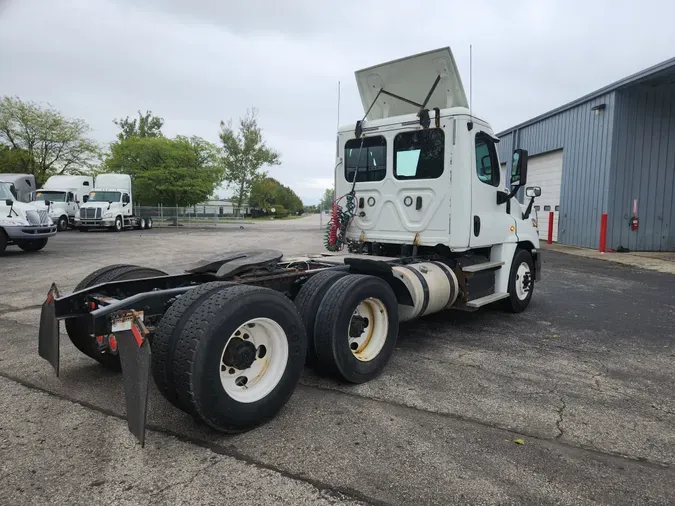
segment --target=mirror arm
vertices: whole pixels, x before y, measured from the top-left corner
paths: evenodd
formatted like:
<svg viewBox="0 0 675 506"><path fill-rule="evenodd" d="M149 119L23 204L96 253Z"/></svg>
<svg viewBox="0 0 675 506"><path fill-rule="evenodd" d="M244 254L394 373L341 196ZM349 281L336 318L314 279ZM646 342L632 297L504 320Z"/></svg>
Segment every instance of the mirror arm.
<svg viewBox="0 0 675 506"><path fill-rule="evenodd" d="M499 205L503 204L507 202L514 197L517 192L522 186L523 185L517 185L507 194L506 194L502 192L501 191L497 193L497 204Z"/></svg>
<svg viewBox="0 0 675 506"><path fill-rule="evenodd" d="M523 218L521 219L528 219L530 215L533 205L535 198L534 196L530 198L530 201L526 210L523 214Z"/></svg>

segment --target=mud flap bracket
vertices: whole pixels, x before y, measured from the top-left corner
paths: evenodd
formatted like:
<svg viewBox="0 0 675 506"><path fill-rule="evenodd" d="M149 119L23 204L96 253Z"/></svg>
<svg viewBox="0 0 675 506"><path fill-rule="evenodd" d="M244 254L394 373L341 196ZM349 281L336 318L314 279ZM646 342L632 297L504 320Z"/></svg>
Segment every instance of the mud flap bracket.
<svg viewBox="0 0 675 506"><path fill-rule="evenodd" d="M128 425L130 431L144 448L147 414L149 381L151 361L151 350L147 337L148 331L143 322L143 311L123 311L112 316L111 320L113 332L118 342L118 351L121 363Z"/></svg>

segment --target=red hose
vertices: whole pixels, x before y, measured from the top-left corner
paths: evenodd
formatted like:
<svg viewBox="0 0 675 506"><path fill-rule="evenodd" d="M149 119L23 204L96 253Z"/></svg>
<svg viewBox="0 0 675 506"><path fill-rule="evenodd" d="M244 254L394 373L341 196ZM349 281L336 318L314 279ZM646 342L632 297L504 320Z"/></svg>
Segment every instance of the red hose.
<svg viewBox="0 0 675 506"><path fill-rule="evenodd" d="M337 241L337 235L340 224L339 215L339 206L336 200L333 203L332 210L331 225L329 233L329 245L334 246Z"/></svg>

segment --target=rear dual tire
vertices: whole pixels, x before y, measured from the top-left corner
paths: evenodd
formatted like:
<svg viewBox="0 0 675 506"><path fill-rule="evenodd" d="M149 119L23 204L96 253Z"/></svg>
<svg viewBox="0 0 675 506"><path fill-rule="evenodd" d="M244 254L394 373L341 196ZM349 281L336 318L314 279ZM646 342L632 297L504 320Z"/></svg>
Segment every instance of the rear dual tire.
<svg viewBox="0 0 675 506"><path fill-rule="evenodd" d="M238 433L260 426L274 417L284 406L292 394L300 378L306 354L307 339L303 323L294 306L283 294L265 288L227 283L210 283L195 288L177 300L167 312L159 326L153 344L153 376L163 396L176 407L200 419L216 430L227 433Z"/></svg>
<svg viewBox="0 0 675 506"><path fill-rule="evenodd" d="M316 368L318 372L335 376L351 383L362 383L372 380L381 374L389 361L394 350L398 336L399 317L397 299L391 287L383 280L375 276L351 274L335 280L327 290L319 305L314 321L313 335L316 354Z"/></svg>

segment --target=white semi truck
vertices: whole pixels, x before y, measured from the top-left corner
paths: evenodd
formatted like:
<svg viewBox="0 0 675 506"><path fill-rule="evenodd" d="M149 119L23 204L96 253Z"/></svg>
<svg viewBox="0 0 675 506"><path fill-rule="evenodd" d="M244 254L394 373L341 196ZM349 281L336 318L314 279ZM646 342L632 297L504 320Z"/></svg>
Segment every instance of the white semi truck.
<svg viewBox="0 0 675 506"><path fill-rule="evenodd" d="M94 185L94 178L90 176L56 175L50 177L36 194L35 201L49 201L49 216L57 225L58 231L64 231L70 226L74 225L76 215L81 203L86 203L90 192Z"/></svg>
<svg viewBox="0 0 675 506"><path fill-rule="evenodd" d="M29 203L18 200L13 182L3 181L0 177L0 255L4 252L8 246L15 245L25 251L32 252L39 251L47 245L48 239L56 234L56 227L48 215L48 209L46 203Z"/></svg>
<svg viewBox="0 0 675 506"><path fill-rule="evenodd" d="M30 174L12 173L7 173L5 174L0 174L0 181L10 184L12 194L15 201L26 203L32 202L34 199L34 195L36 188L36 181L34 175Z"/></svg>
<svg viewBox="0 0 675 506"><path fill-rule="evenodd" d="M134 214L132 192L132 184L131 177L126 174L99 174L94 181L94 187L89 194L86 202L81 205L74 218L75 228L82 232L92 229L107 228L118 232L128 229L151 229L153 224L151 216L138 216Z"/></svg>
<svg viewBox="0 0 675 506"><path fill-rule="evenodd" d="M501 168L495 145L498 141L487 122L471 114L452 52L445 48L372 67L355 73L365 112L363 119L338 130L335 177L336 199L326 233L327 252L287 260L276 250L234 251L200 262L179 275L132 265L112 265L95 271L81 281L72 294L62 296L53 284L43 305L39 333L39 353L59 372L59 320L64 320L69 338L78 349L107 368L122 369L130 431L144 442L149 376L169 402L220 432L233 433L253 429L276 415L292 394L306 363L319 373L359 384L381 375L395 349L400 322L452 309L474 311L493 302L516 314L528 308L542 271L537 224L529 215L539 188L525 188L530 202L525 210L513 196L527 181L527 151L516 149L510 173Z"/></svg>

